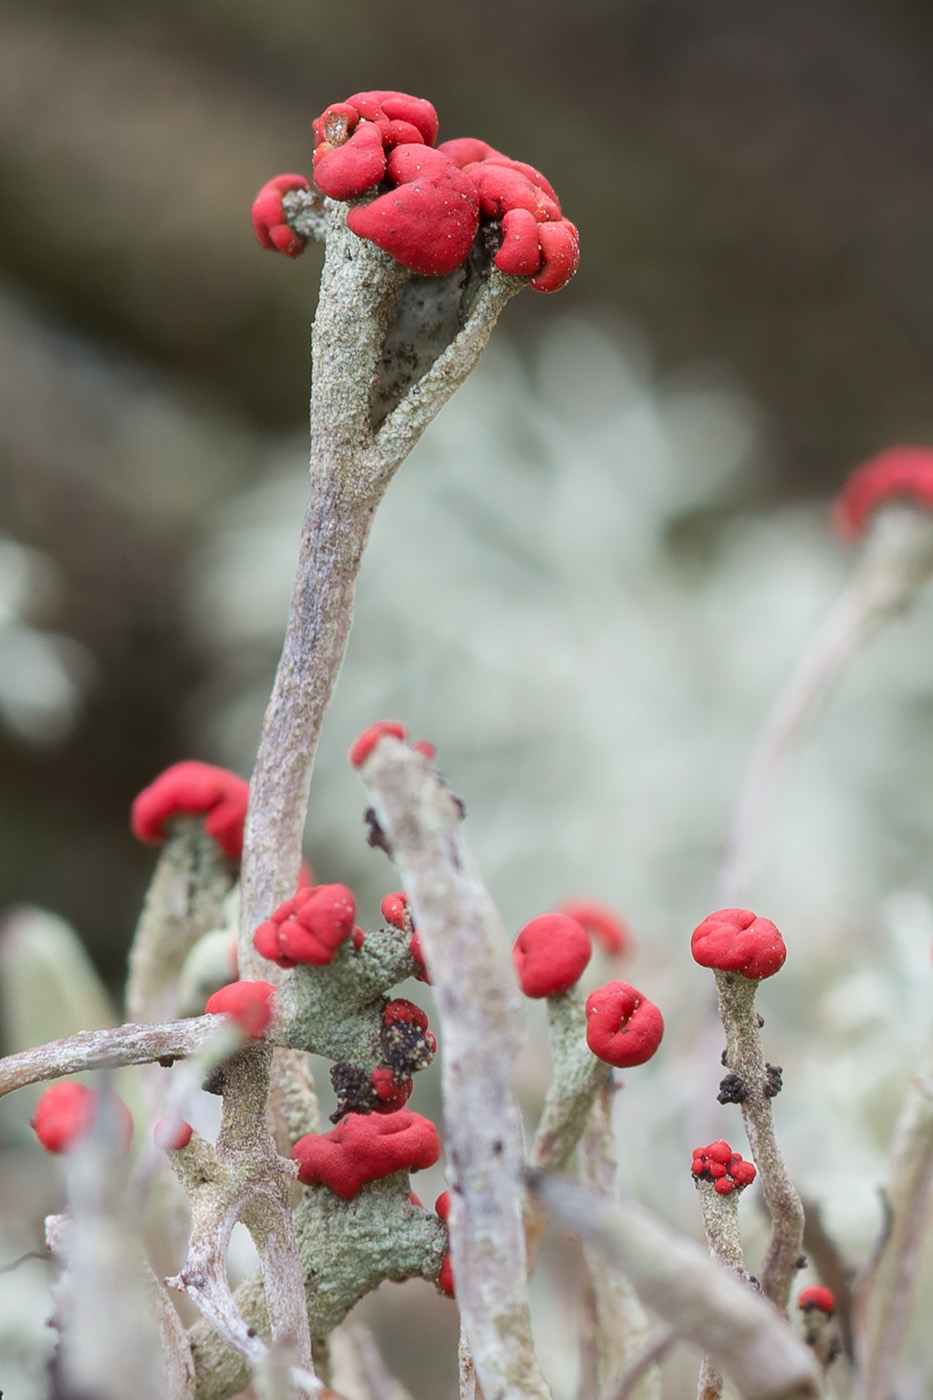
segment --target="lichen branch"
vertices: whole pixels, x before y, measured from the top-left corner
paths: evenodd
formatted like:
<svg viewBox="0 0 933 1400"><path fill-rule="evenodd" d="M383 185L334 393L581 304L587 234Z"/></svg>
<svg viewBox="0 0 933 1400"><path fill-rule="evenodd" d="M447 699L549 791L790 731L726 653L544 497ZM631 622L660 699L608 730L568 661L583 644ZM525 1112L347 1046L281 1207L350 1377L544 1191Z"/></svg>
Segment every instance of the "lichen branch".
<svg viewBox="0 0 933 1400"><path fill-rule="evenodd" d="M511 1090L511 1074L520 1043L521 1023L520 1003L506 935L485 888L475 872L461 830L462 811L427 760L394 738L383 738L360 769L409 897L436 995L441 1031L443 1089L451 1190L450 1238L458 1301L485 1400L525 1397L547 1400L549 1392L533 1351L526 1291L526 1263L522 1216L523 1131Z"/></svg>
<svg viewBox="0 0 933 1400"><path fill-rule="evenodd" d="M740 1084L742 1114L753 1160L759 1172L763 1192L772 1222L772 1233L761 1268L760 1279L762 1292L786 1313L792 1280L799 1268L804 1230L804 1213L799 1195L789 1178L777 1139L769 1090L773 1088L773 1078L764 1059L757 1016L754 1005L758 983L736 972L716 971L720 1014L726 1035L725 1064Z"/></svg>

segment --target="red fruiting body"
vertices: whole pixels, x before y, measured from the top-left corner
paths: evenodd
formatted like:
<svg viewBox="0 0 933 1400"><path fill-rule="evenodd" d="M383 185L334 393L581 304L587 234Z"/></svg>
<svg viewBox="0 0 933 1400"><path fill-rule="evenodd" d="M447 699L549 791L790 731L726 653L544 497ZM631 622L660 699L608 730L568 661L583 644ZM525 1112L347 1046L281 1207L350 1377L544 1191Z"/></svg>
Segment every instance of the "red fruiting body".
<svg viewBox="0 0 933 1400"><path fill-rule="evenodd" d="M428 985L432 984L426 968L419 934L416 930L412 934L409 945L411 954L419 969L415 974L416 979L421 981Z"/></svg>
<svg viewBox="0 0 933 1400"><path fill-rule="evenodd" d="M512 948L512 956L522 990L526 996L537 998L561 994L577 982L591 956L591 945L585 930L580 923L564 914L549 913L530 920L520 931Z"/></svg>
<svg viewBox="0 0 933 1400"><path fill-rule="evenodd" d="M387 177L395 187L370 202L352 207L347 217L347 226L358 236L369 239L410 270L425 276L446 276L465 261L478 228L479 204L473 180L450 161L443 153L420 144L408 144L395 147L388 156Z"/></svg>
<svg viewBox="0 0 933 1400"><path fill-rule="evenodd" d="M483 161L499 154L489 144L476 138L466 137L453 139L440 144L437 149L445 154L456 165L461 168L474 163Z"/></svg>
<svg viewBox="0 0 933 1400"><path fill-rule="evenodd" d="M366 728L356 739L349 752L349 763L355 768L359 768L369 756L381 738L389 735L404 741L407 737L407 728L398 721L380 721Z"/></svg>
<svg viewBox="0 0 933 1400"><path fill-rule="evenodd" d="M450 1298L455 1296L454 1278L449 1248L444 1256L437 1280L437 1287ZM446 1223L449 1217L450 1203L450 1191L444 1191L438 1197L435 1203L435 1212Z"/></svg>
<svg viewBox="0 0 933 1400"><path fill-rule="evenodd" d="M536 291L551 292L561 289L577 271L579 264L579 235L576 226L564 217L558 222L542 224L538 233L542 257L542 267L531 279L530 284Z"/></svg>
<svg viewBox="0 0 933 1400"><path fill-rule="evenodd" d="M761 980L775 974L782 966L786 957L786 948L780 933L771 921L757 916L749 910L730 908L713 912L694 930L691 941L691 950L695 961L700 965L723 971L739 972L750 980Z"/></svg>
<svg viewBox="0 0 933 1400"><path fill-rule="evenodd" d="M380 1102L372 1111L385 1114L393 1113L404 1107L413 1090L413 1080L409 1077L399 1083L395 1079L392 1069L388 1066L379 1066L371 1072L370 1082Z"/></svg>
<svg viewBox="0 0 933 1400"><path fill-rule="evenodd" d="M691 1170L695 1178L710 1181L719 1194L729 1194L735 1190L740 1190L753 1181L757 1173L754 1165L732 1150L727 1142L721 1140L694 1150Z"/></svg>
<svg viewBox="0 0 933 1400"><path fill-rule="evenodd" d="M389 122L405 122L416 129L425 145L433 146L438 132L438 120L435 108L429 101L393 90L376 90L354 94L348 99L346 105L356 110L361 118L378 123Z"/></svg>
<svg viewBox="0 0 933 1400"><path fill-rule="evenodd" d="M375 186L384 178L386 171L386 156L381 132L377 126L368 122L357 126L353 133L346 142L335 146L321 145L315 150L313 161L316 184L324 194L336 200L348 200Z"/></svg>
<svg viewBox="0 0 933 1400"><path fill-rule="evenodd" d="M290 191L310 189L310 184L304 176L297 174L284 174L273 178L262 187L253 204L251 217L256 238L262 247L279 252L294 258L303 253L307 240L299 235L289 226L282 204L282 196Z"/></svg>
<svg viewBox="0 0 933 1400"><path fill-rule="evenodd" d="M234 1020L248 1039L259 1039L274 1021L275 1013L272 1002L276 989L271 983L256 981L238 981L221 988L208 999L205 1008L206 1014L226 1014Z"/></svg>
<svg viewBox="0 0 933 1400"><path fill-rule="evenodd" d="M654 1055L663 1037L664 1025L661 1010L633 987L621 981L613 981L593 991L587 999L585 1009L587 1020L586 1037L589 1048L597 1057L616 1067L627 1068L642 1064Z"/></svg>
<svg viewBox="0 0 933 1400"><path fill-rule="evenodd" d="M853 538L862 534L876 511L885 504L897 499L907 499L926 509L933 508L933 449L919 446L897 446L886 450L854 470L846 480L833 505L832 515L834 527L845 538Z"/></svg>
<svg viewBox="0 0 933 1400"><path fill-rule="evenodd" d="M403 891L386 895L380 904L380 911L386 923L403 931L410 929L412 925L407 895Z"/></svg>
<svg viewBox="0 0 933 1400"><path fill-rule="evenodd" d="M429 760L433 760L436 756L437 752L437 748L430 740L420 739L414 742L412 746L413 750Z"/></svg>
<svg viewBox="0 0 933 1400"><path fill-rule="evenodd" d="M580 923L593 940L600 942L609 954L621 954L627 951L631 944L631 934L626 924L612 908L594 900L581 898L565 901L561 904L560 911Z"/></svg>
<svg viewBox="0 0 933 1400"><path fill-rule="evenodd" d="M554 189L542 174L527 162L515 161L476 138L462 138L435 145L438 118L432 104L406 94L379 90L352 95L346 102L330 105L314 123L316 145L313 157L316 182L323 193L337 200L353 200L372 191L374 198L351 207L346 221L352 232L373 242L415 273L442 277L462 264L468 255L481 220L501 221L503 240L494 260L501 272L528 278L536 291L556 291L575 273L580 258L577 228L563 217Z"/></svg>
<svg viewBox="0 0 933 1400"><path fill-rule="evenodd" d="M422 1009L407 999L399 998L389 1002L383 1010L383 1024L389 1026L400 1022L415 1026L422 1031L427 1031L429 1022L427 1015Z"/></svg>
<svg viewBox="0 0 933 1400"><path fill-rule="evenodd" d="M508 210L502 218L503 243L495 258L496 266L503 272L517 276L530 276L538 272L541 261L538 233L538 224L533 213L522 207Z"/></svg>
<svg viewBox="0 0 933 1400"><path fill-rule="evenodd" d="M830 1289L822 1285L809 1285L801 1290L796 1301L799 1308L804 1310L815 1309L828 1315L834 1314L835 1308L835 1300L834 1295Z"/></svg>
<svg viewBox="0 0 933 1400"><path fill-rule="evenodd" d="M66 1153L74 1148L92 1126L100 1101L101 1091L90 1089L76 1081L67 1081L52 1086L43 1093L38 1101L32 1121L32 1126L40 1143L50 1152L56 1154ZM125 1104L116 1094L108 1094L109 1099L116 1111L124 1147L128 1148L133 1129L132 1115Z"/></svg>
<svg viewBox="0 0 933 1400"><path fill-rule="evenodd" d="M167 838L167 825L173 818L203 814L205 829L225 854L238 860L242 852L243 832L249 796L248 782L232 772L200 761L190 760L175 764L164 772L135 799L132 808L132 829L137 838L146 843L159 844Z"/></svg>
<svg viewBox="0 0 933 1400"><path fill-rule="evenodd" d="M346 939L354 937L356 908L353 893L342 884L298 888L294 897L283 904L254 933L254 946L259 954L287 969L299 964L320 966L330 964L338 948Z"/></svg>
<svg viewBox="0 0 933 1400"><path fill-rule="evenodd" d="M435 1127L428 1120L406 1108L387 1115L349 1113L330 1133L306 1135L296 1143L291 1155L299 1164L299 1179L306 1184L323 1184L345 1200L356 1197L363 1185L403 1170L419 1170L433 1165L440 1157L440 1141Z"/></svg>
<svg viewBox="0 0 933 1400"><path fill-rule="evenodd" d="M163 1151L173 1151L182 1149L188 1145L191 1139L193 1132L191 1125L182 1119L166 1117L161 1119L154 1125L153 1136L156 1146Z"/></svg>

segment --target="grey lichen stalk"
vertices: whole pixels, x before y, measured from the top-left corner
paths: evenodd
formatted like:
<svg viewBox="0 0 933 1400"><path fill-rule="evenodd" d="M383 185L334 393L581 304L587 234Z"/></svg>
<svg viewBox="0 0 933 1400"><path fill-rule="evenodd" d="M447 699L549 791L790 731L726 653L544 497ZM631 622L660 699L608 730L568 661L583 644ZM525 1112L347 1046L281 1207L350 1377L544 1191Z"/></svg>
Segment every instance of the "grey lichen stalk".
<svg viewBox="0 0 933 1400"><path fill-rule="evenodd" d="M410 902L434 988L439 1020L448 1164L451 1185L450 1240L459 1307L485 1400L547 1400L550 1394L533 1350L526 1290L526 1254L522 1216L523 1184L522 1126L511 1089L511 1078L521 1039L521 1004L505 931L471 860L461 831L462 809L438 777L430 760L389 736L376 745L361 770Z"/></svg>
<svg viewBox="0 0 933 1400"><path fill-rule="evenodd" d="M504 304L525 282L484 269L478 289L449 328L456 332L447 346L436 342L436 308L428 301L421 325L415 315L403 342L392 348L393 314L399 305L408 317L412 309L400 294L413 275L368 241L356 237L345 227L346 207L325 199L326 254L312 338L313 368L311 408L310 496L283 650L266 714L253 778L243 862L240 964L242 977L262 976L251 942L252 931L296 888L313 762L323 718L347 643L358 571L376 507L394 473L432 419L476 366ZM397 378L397 360L418 351L423 335L433 342L425 373L382 422L378 385Z"/></svg>
<svg viewBox="0 0 933 1400"><path fill-rule="evenodd" d="M393 928L369 932L358 950L348 941L341 945L329 966L295 968L277 993L278 1016L275 1036L277 1043L324 1055L333 1060L373 1066L383 1060L380 1045L381 1011L390 989L419 970L409 948L409 939Z"/></svg>
<svg viewBox="0 0 933 1400"><path fill-rule="evenodd" d="M725 1067L738 1079L741 1095L741 1109L752 1158L757 1168L772 1223L771 1236L760 1271L761 1289L783 1312L787 1311L792 1281L800 1266L805 1218L801 1198L789 1178L777 1140L769 1091L773 1086L773 1077L764 1059L758 1018L754 1004L758 983L737 972L716 971L720 1014L726 1035Z"/></svg>
<svg viewBox="0 0 933 1400"><path fill-rule="evenodd" d="M324 1339L363 1297L386 1279L420 1278L435 1279L447 1247L447 1229L437 1215L411 1203L409 1174L401 1172L363 1187L358 1196L347 1202L321 1184L307 1189L293 1215L304 1281L306 1310L313 1338ZM225 1400L248 1383L249 1365L206 1323L198 1323L190 1333L197 1374L197 1400ZM256 1280L250 1280L236 1291L236 1304L244 1319L260 1333L267 1334L268 1320L265 1300Z"/></svg>
<svg viewBox="0 0 933 1400"><path fill-rule="evenodd" d="M565 1177L534 1176L529 1184L556 1220L586 1243L601 1251L610 1263L629 1278L645 1306L673 1328L678 1336L710 1354L745 1400L817 1400L822 1392L819 1368L808 1348L795 1336L772 1305L715 1263L699 1245L679 1235L632 1200L611 1200Z"/></svg>
<svg viewBox="0 0 933 1400"><path fill-rule="evenodd" d="M171 837L162 848L131 946L126 995L127 1019L137 1022L165 1020L178 1015L178 987L183 965L195 943L206 933L223 925L225 900L236 880L236 867L205 831L202 817L176 820Z"/></svg>
<svg viewBox="0 0 933 1400"><path fill-rule="evenodd" d="M548 998L549 1043L553 1068L552 1078L547 1091L544 1108L529 1158L529 1164L536 1169L562 1170L566 1167L581 1137L599 1093L609 1078L611 1068L591 1052L586 1042L586 1021L583 998L577 985L564 993Z"/></svg>

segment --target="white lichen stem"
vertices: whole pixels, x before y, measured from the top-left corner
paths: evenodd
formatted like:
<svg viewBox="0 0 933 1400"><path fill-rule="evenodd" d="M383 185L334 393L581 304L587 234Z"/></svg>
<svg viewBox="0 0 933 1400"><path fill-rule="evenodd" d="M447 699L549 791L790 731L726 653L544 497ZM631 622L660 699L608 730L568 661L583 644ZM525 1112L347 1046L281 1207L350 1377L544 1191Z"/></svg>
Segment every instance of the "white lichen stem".
<svg viewBox="0 0 933 1400"><path fill-rule="evenodd" d="M858 1381L856 1392L857 1400L883 1400L892 1393L898 1360L906 1334L916 1291L918 1271L933 1204L933 1059L929 1058L922 1074L910 1086L896 1127L889 1160L888 1182L885 1193L886 1218L883 1236L856 1289L853 1322Z"/></svg>
<svg viewBox="0 0 933 1400"><path fill-rule="evenodd" d="M891 620L908 608L933 571L933 520L913 507L888 506L874 523L852 576L775 701L753 753L730 826L721 872L719 902L722 907L741 906L745 900L755 851L767 806L781 771L795 749L814 724L853 657Z"/></svg>
<svg viewBox="0 0 933 1400"><path fill-rule="evenodd" d="M63 1076L96 1069L172 1061L189 1056L206 1047L219 1030L216 1016L201 1016L158 1024L126 1024L116 1027L84 1032L15 1053L0 1060L0 1097L20 1087Z"/></svg>
<svg viewBox="0 0 933 1400"><path fill-rule="evenodd" d="M427 759L393 738L384 738L365 761L361 771L411 904L435 993L439 1019L448 1170L451 1183L450 1244L459 1305L484 1400L547 1400L550 1394L534 1353L526 1292L526 1254L522 1219L523 1129L510 1084L521 1037L521 1004L505 930L475 870L462 835L461 810Z"/></svg>
<svg viewBox="0 0 933 1400"><path fill-rule="evenodd" d="M239 963L242 977L263 976L251 941L253 931L296 886L313 764L321 728L347 643L359 570L375 510L392 476L435 415L477 365L502 306L525 283L495 272L480 286L461 329L375 432L371 397L384 370L383 351L395 299L411 275L384 252L346 229L345 208L326 200L329 222L324 270L312 337L313 369L311 406L310 501L303 528L299 561L283 650L265 717L252 782L243 857Z"/></svg>
<svg viewBox="0 0 933 1400"><path fill-rule="evenodd" d="M789 1176L779 1146L774 1121L768 1068L764 1059L758 1019L754 1004L758 983L736 972L716 972L720 1016L726 1036L725 1066L737 1077L742 1094L741 1111L750 1147L772 1223L771 1235L760 1270L761 1291L786 1314L792 1281L800 1265L805 1220L801 1199Z"/></svg>

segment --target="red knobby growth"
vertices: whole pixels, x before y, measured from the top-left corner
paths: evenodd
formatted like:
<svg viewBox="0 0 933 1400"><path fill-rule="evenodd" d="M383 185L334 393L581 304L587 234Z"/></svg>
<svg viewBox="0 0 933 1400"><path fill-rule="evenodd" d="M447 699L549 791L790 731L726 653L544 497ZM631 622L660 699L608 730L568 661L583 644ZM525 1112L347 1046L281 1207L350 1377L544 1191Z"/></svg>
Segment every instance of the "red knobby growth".
<svg viewBox="0 0 933 1400"><path fill-rule="evenodd" d="M654 1055L663 1037L664 1025L661 1011L637 989L622 981L613 981L593 991L586 1000L585 1009L587 1019L586 1036L588 1047L597 1057L618 1068L627 1068L643 1064Z"/></svg>
<svg viewBox="0 0 933 1400"><path fill-rule="evenodd" d="M336 1128L325 1134L308 1134L296 1143L291 1155L299 1164L299 1179L306 1184L323 1184L345 1200L355 1197L364 1185L403 1170L414 1171L432 1166L440 1157L440 1141L435 1127L428 1120L406 1108L388 1115L350 1113L343 1118Z"/></svg>
<svg viewBox="0 0 933 1400"><path fill-rule="evenodd" d="M402 144L433 146L438 128L436 111L428 101L393 91L373 91L353 95L345 102L331 105L313 123L316 142L313 159L316 182L323 193L337 200L346 200L362 194L386 176L387 152Z"/></svg>
<svg viewBox="0 0 933 1400"><path fill-rule="evenodd" d="M854 538L863 534L875 512L885 504L897 499L906 499L926 509L933 508L933 449L919 446L897 446L886 450L855 469L846 480L833 505L832 516L834 527L843 538Z"/></svg>
<svg viewBox="0 0 933 1400"><path fill-rule="evenodd" d="M365 761L382 738L388 735L404 741L407 737L407 729L399 721L377 721L361 733L356 739L349 752L349 763L355 768L359 768Z"/></svg>
<svg viewBox="0 0 933 1400"><path fill-rule="evenodd" d="M413 1080L409 1077L397 1082L394 1072L390 1066L379 1066L372 1071L370 1082L378 1101L373 1108L373 1112L385 1114L393 1113L404 1107L413 1090Z"/></svg>
<svg viewBox="0 0 933 1400"><path fill-rule="evenodd" d="M248 1039L259 1039L274 1021L275 1015L273 1000L276 989L271 983L256 981L238 981L227 985L211 995L204 1008L207 1014L225 1014L231 1017Z"/></svg>
<svg viewBox="0 0 933 1400"><path fill-rule="evenodd" d="M805 1287L798 1295L797 1304L799 1308L806 1311L815 1310L831 1316L835 1310L835 1300L833 1292L823 1285L816 1284Z"/></svg>
<svg viewBox="0 0 933 1400"><path fill-rule="evenodd" d="M132 808L132 829L137 838L145 843L160 844L168 838L167 826L174 818L204 814L204 828L225 854L238 860L242 852L243 834L249 791L246 780L227 770L199 761L189 760L175 764L164 772L135 799Z"/></svg>
<svg viewBox="0 0 933 1400"><path fill-rule="evenodd" d="M157 1121L153 1129L153 1137L156 1145L160 1150L168 1152L182 1149L188 1145L191 1139L193 1132L192 1126L185 1120L177 1118L166 1117Z"/></svg>
<svg viewBox="0 0 933 1400"><path fill-rule="evenodd" d="M576 272L579 262L579 238L577 228L564 217L554 189L542 174L527 163L513 160L488 146L485 151L464 164L464 171L475 179L482 214L501 223L503 239L494 261L500 270L512 275L529 277L532 287L539 291L559 290ZM448 145L455 147L453 156L458 158L467 153L461 143L444 143L439 149L449 154Z"/></svg>
<svg viewBox="0 0 933 1400"><path fill-rule="evenodd" d="M415 974L416 979L430 985L431 981L426 968L419 934L416 930L411 937L409 946L411 954L418 966L418 970Z"/></svg>
<svg viewBox="0 0 933 1400"><path fill-rule="evenodd" d="M404 266L423 276L444 276L460 266L468 255L479 225L479 201L473 180L440 151L422 144L402 144L391 150L386 161L386 178L393 187L366 204L355 205L348 213L347 224L352 232L375 243Z"/></svg>
<svg viewBox="0 0 933 1400"><path fill-rule="evenodd" d="M280 252L290 257L297 257L305 250L307 239L296 233L288 224L282 201L283 195L291 191L310 189L309 181L304 176L297 174L284 174L273 178L262 187L253 204L251 214L253 227L257 240L262 247Z"/></svg>
<svg viewBox="0 0 933 1400"><path fill-rule="evenodd" d="M436 1281L439 1289L449 1297L455 1297L454 1278L449 1248L444 1256L439 1274ZM449 1217L450 1203L450 1191L445 1191L438 1196L435 1205L435 1212L446 1223Z"/></svg>
<svg viewBox="0 0 933 1400"><path fill-rule="evenodd" d="M381 902L380 911L387 924L406 932L413 931L413 926L407 894L403 892L397 892L385 896Z"/></svg>
<svg viewBox="0 0 933 1400"><path fill-rule="evenodd" d="M702 1148L694 1149L691 1170L696 1179L711 1181L719 1194L729 1194L734 1190L741 1190L753 1181L757 1173L754 1165L732 1150L727 1142L720 1140Z"/></svg>
<svg viewBox="0 0 933 1400"><path fill-rule="evenodd" d="M331 963L340 944L350 937L355 938L355 900L351 891L342 884L298 888L294 897L284 903L255 931L253 941L257 952L286 969L300 964L321 966Z"/></svg>
<svg viewBox="0 0 933 1400"><path fill-rule="evenodd" d="M551 913L532 919L520 931L512 948L512 956L522 990L526 996L537 998L561 994L576 983L590 959L591 947L586 931L578 921L561 913Z"/></svg>
<svg viewBox="0 0 933 1400"><path fill-rule="evenodd" d="M356 94L327 108L313 123L316 143L313 158L315 180L322 193L338 201L356 201L347 214L350 231L376 244L403 265L422 275L442 277L465 262L482 221L498 224L502 239L494 261L502 272L528 278L535 289L544 292L560 289L576 271L579 259L578 229L564 217L553 187L538 170L524 162L515 161L479 139L460 138L435 147L438 125L436 111L428 101L395 91L378 90ZM282 206L282 195L290 189L307 187L303 177L286 174L267 183L257 199L252 219L260 243L296 257L304 241L289 228Z"/></svg>
<svg viewBox="0 0 933 1400"><path fill-rule="evenodd" d="M718 970L739 972L750 980L761 980L775 974L785 962L786 950L781 934L771 921L757 916L749 910L730 908L713 912L694 930L691 941L692 956L698 964Z"/></svg>
<svg viewBox="0 0 933 1400"><path fill-rule="evenodd" d="M70 1151L84 1136L93 1124L101 1098L101 1091L90 1089L74 1080L53 1085L40 1096L32 1121L32 1126L40 1143L51 1153L60 1154ZM107 1095L116 1112L124 1148L128 1148L133 1129L132 1117L125 1103L115 1094Z"/></svg>
<svg viewBox="0 0 933 1400"><path fill-rule="evenodd" d="M621 954L629 950L632 940L627 924L611 907L591 899L582 898L565 901L560 906L560 912L575 920L582 925L591 938L600 943L609 954Z"/></svg>
<svg viewBox="0 0 933 1400"><path fill-rule="evenodd" d="M428 1029L428 1017L424 1010L405 998L400 998L390 1001L383 1010L383 1023L386 1027L400 1023L414 1026L425 1033Z"/></svg>

